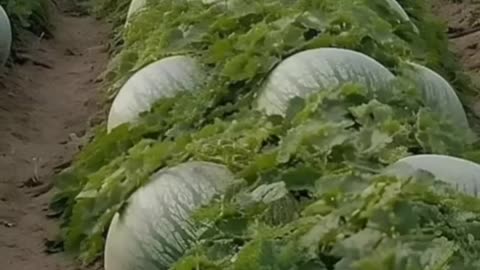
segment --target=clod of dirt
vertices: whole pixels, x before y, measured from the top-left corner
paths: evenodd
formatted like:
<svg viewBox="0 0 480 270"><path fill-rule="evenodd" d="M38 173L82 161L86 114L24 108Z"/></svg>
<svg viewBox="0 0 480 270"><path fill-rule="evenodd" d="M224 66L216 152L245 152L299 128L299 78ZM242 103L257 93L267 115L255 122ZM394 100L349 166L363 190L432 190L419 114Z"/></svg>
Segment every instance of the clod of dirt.
<svg viewBox="0 0 480 270"><path fill-rule="evenodd" d="M82 54L73 50L73 49L68 48L66 49L65 50L65 55L70 56L77 56L82 55Z"/></svg>
<svg viewBox="0 0 480 270"><path fill-rule="evenodd" d="M478 47L478 43L474 43L469 45L468 44L467 48L472 50L476 50Z"/></svg>
<svg viewBox="0 0 480 270"><path fill-rule="evenodd" d="M29 62L33 63L34 65L43 67L49 69L53 69L53 68L52 64L45 62L47 61L36 59L34 59L31 55L27 54L22 54L20 53L16 55L17 57L17 63L23 65Z"/></svg>
<svg viewBox="0 0 480 270"><path fill-rule="evenodd" d="M27 180L23 182L20 186L21 187L27 187L31 188L32 187L36 187L42 185L43 183L38 179L34 176L32 177L31 177Z"/></svg>
<svg viewBox="0 0 480 270"><path fill-rule="evenodd" d="M15 226L15 224L10 222L8 222L4 220L0 220L0 225L1 225L7 228L11 228Z"/></svg>

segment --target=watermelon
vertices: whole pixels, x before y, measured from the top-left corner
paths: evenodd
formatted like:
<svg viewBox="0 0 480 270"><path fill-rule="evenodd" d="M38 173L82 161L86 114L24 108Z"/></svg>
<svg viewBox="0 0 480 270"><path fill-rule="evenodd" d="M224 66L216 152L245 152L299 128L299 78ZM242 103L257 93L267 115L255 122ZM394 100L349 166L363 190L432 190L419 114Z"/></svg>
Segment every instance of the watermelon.
<svg viewBox="0 0 480 270"><path fill-rule="evenodd" d="M472 196L479 197L480 187L480 166L474 162L451 156L430 154L425 154L421 155L410 156L399 160L395 163L386 169L387 173L400 177L407 177L412 176L418 172L423 171L430 173L438 180L449 184L457 190Z"/></svg>
<svg viewBox="0 0 480 270"><path fill-rule="evenodd" d="M11 48L12 42L12 32L10 20L5 10L0 5L0 66L4 66L6 63L10 55Z"/></svg>
<svg viewBox="0 0 480 270"><path fill-rule="evenodd" d="M111 223L106 240L105 257L105 270L143 270L152 269L161 270L166 269L177 260L196 238L195 226L188 220L191 212L209 202L216 195L222 194L235 177L225 166L207 162L198 162L194 161L181 164L172 168L163 169L152 176L150 182L139 189L129 198L127 206L123 213L117 213Z"/></svg>
<svg viewBox="0 0 480 270"><path fill-rule="evenodd" d="M257 100L258 109L269 115L285 115L290 100L295 97L305 98L312 94L322 90L337 87L344 83L358 83L363 85L370 89L378 89L385 85L395 77L389 70L372 58L359 52L338 48L319 48L300 52L282 61L272 72L268 77L259 94Z"/></svg>
<svg viewBox="0 0 480 270"><path fill-rule="evenodd" d="M469 129L469 124L462 104L455 91L449 83L441 76L432 70L419 64L411 62L407 62L407 65L411 67L410 69L405 69L404 74L415 82L421 91L422 96L425 103L431 109L452 122L461 128Z"/></svg>
<svg viewBox="0 0 480 270"><path fill-rule="evenodd" d="M143 68L133 75L122 87L112 103L107 123L107 128L109 132L114 128L125 123L134 122L139 116L143 112L149 111L154 103L164 97L172 97L181 91L192 91L198 89L205 80L205 75L200 66L194 59L186 56L171 56L155 62Z"/></svg>

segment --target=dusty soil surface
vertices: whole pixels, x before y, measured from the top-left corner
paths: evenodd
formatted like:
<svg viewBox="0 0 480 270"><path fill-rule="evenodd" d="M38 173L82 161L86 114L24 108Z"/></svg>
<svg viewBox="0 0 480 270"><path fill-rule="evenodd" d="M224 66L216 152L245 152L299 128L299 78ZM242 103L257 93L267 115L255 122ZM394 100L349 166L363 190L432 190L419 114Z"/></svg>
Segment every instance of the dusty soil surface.
<svg viewBox="0 0 480 270"><path fill-rule="evenodd" d="M49 184L56 167L69 161L77 150L80 140L88 126L89 118L99 110L100 90L101 84L95 79L104 70L108 58L105 45L109 27L90 17L81 17L66 11L72 7L60 1L59 9L54 17L54 38L47 40L31 38L23 58L31 60L5 71L0 80L0 270L67 270L76 269L72 259L63 254L47 255L45 241L54 238L59 224L46 218L47 204L52 195Z"/></svg>
<svg viewBox="0 0 480 270"><path fill-rule="evenodd" d="M452 49L458 56L464 64L465 68L476 73L480 72L480 2L473 0L456 1L450 0L435 0L433 6L436 13L448 26L451 37Z"/></svg>
<svg viewBox="0 0 480 270"><path fill-rule="evenodd" d="M480 88L480 2L477 0L465 0L461 1L451 0L432 0L433 10L443 22L447 25L450 38L452 51L457 55L458 59L462 62L466 72L471 76L475 85ZM466 100L466 106L471 108L476 117L480 119L480 96L477 94L477 96L472 96L470 100ZM478 93L480 93L480 89L478 89Z"/></svg>

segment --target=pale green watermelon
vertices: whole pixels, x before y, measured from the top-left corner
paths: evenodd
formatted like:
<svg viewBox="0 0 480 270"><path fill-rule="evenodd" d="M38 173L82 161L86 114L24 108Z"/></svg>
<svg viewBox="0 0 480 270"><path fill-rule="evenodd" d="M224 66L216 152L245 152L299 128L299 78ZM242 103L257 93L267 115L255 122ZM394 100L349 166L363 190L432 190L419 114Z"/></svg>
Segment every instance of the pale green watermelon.
<svg viewBox="0 0 480 270"><path fill-rule="evenodd" d="M344 83L358 83L363 85L372 90L378 89L385 85L395 77L389 70L372 58L359 52L345 49L335 48L321 48L304 51L291 56L280 63L271 73L263 86L257 99L257 103L258 109L269 115L274 114L281 115L285 114L290 100L295 97L305 98L319 91L332 88L337 87Z"/></svg>
<svg viewBox="0 0 480 270"><path fill-rule="evenodd" d="M455 91L449 83L441 76L432 70L424 66L411 62L407 62L408 65L412 67L412 69L406 69L404 73L415 82L422 91L422 96L426 105L433 110L446 118L450 119L453 123L462 128L469 129L469 124L462 104Z"/></svg>
<svg viewBox="0 0 480 270"><path fill-rule="evenodd" d="M147 66L135 73L122 87L113 102L108 116L107 127L108 131L122 124L134 122L142 112L150 111L152 105L162 98L175 96L179 91L192 91L198 89L205 81L205 75L200 65L192 58L185 56L173 56L162 59Z"/></svg>
<svg viewBox="0 0 480 270"><path fill-rule="evenodd" d="M206 162L188 162L169 169L164 169L153 175L149 183L138 190L130 197L125 211L115 216L111 223L107 237L105 252L105 270L165 270L178 259L196 238L197 231L189 219L191 212L209 202L215 195L222 194L233 181L234 177L225 166Z"/></svg>
<svg viewBox="0 0 480 270"><path fill-rule="evenodd" d="M127 14L126 25L128 25L130 19L137 13L144 9L147 3L147 0L132 0L130 3L130 5Z"/></svg>
<svg viewBox="0 0 480 270"><path fill-rule="evenodd" d="M6 63L10 55L11 48L12 42L12 32L10 20L7 14L4 9L0 5L0 66L4 66Z"/></svg>
<svg viewBox="0 0 480 270"><path fill-rule="evenodd" d="M454 157L442 155L424 154L426 155L419 155L411 156L401 159L386 169L387 173L400 177L409 177L421 171L425 171L433 175L438 180L449 184L457 190L472 196L479 197L480 187L480 165L470 161Z"/></svg>

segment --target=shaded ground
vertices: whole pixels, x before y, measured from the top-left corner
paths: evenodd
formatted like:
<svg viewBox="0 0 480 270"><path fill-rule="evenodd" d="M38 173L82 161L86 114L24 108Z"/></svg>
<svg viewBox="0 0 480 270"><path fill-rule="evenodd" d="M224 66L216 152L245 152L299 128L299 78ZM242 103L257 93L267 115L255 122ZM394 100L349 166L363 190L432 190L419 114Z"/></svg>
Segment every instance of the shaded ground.
<svg viewBox="0 0 480 270"><path fill-rule="evenodd" d="M49 40L30 37L26 51L22 57L26 62L7 71L0 80L0 261L2 270L66 270L75 269L71 259L64 258L63 254L47 255L45 251L45 240L50 239L55 235L57 224L45 217L47 204L51 195L48 191L50 178L57 166L69 161L81 142L78 138L83 136L88 125L89 118L98 111L97 102L100 98L99 84L95 79L105 67L107 55L102 43L107 41L108 28L91 17L80 17L66 11L71 7L60 2L60 11L54 18L54 38Z"/></svg>

